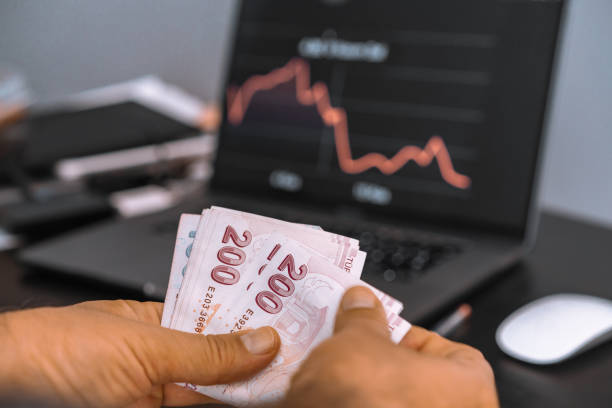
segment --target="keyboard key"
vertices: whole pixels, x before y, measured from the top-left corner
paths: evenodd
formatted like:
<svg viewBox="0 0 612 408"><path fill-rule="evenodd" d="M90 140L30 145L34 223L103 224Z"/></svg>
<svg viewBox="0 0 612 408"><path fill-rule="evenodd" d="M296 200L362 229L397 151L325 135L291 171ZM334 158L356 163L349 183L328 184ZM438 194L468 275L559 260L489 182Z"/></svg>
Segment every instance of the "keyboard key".
<svg viewBox="0 0 612 408"><path fill-rule="evenodd" d="M391 257L391 262L394 266L398 267L405 263L405 259L404 254L403 256L401 252L395 252Z"/></svg>
<svg viewBox="0 0 612 408"><path fill-rule="evenodd" d="M391 269L386 269L383 274L383 278L388 282L391 282L395 280L397 276L395 270Z"/></svg>
<svg viewBox="0 0 612 408"><path fill-rule="evenodd" d="M380 249L376 249L372 251L370 255L373 263L380 263L384 260L385 256L385 253Z"/></svg>

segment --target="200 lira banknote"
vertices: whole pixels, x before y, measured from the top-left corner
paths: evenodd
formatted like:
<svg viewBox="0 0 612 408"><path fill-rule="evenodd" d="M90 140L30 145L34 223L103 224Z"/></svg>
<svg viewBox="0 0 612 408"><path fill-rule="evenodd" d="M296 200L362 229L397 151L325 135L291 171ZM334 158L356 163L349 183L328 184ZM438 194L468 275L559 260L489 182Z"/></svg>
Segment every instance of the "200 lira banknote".
<svg viewBox="0 0 612 408"><path fill-rule="evenodd" d="M281 336L282 344L279 354L268 367L251 379L240 383L204 387L190 384L186 386L225 402L237 405L274 401L281 397L287 388L290 377L311 349L332 334L335 316L341 297L347 288L358 285L369 287L381 301L386 312L391 338L398 343L410 328L410 324L399 316L403 306L400 302L359 280L366 255L360 251L356 240L323 231L315 227L291 223L227 209L214 207L203 211L202 216L187 214L182 216L177 234L173 261L162 321L162 325L178 330L204 334L216 334L239 331L267 325L274 327Z"/></svg>
<svg viewBox="0 0 612 408"><path fill-rule="evenodd" d="M359 278L363 267L366 255L363 251L359 251L358 241L323 231L319 227L290 223L270 218L217 207L204 210L201 216L192 214L183 214L180 220L171 270L162 318L162 325L168 328L177 302L178 293L183 285L187 271L187 266L191 253L201 253L208 242L202 236L207 232L204 226L200 231L201 236L199 240L200 245L194 248L194 242L200 225L206 225L210 221L209 217L222 216L232 219L235 225L244 225L246 219L250 220L251 227L249 231L252 240L246 248L242 247L242 251L256 250L271 232L279 231L291 236L299 236L301 240L310 244L313 249L319 251L321 255L332 261L347 272ZM184 292L190 291L189 285L198 284L192 282L197 280L197 276L186 283Z"/></svg>

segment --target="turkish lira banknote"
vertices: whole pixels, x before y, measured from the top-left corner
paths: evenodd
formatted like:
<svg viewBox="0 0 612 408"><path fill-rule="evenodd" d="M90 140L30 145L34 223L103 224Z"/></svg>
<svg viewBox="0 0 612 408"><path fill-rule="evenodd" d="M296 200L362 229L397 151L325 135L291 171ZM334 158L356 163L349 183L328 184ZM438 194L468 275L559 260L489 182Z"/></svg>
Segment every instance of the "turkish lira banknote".
<svg viewBox="0 0 612 408"><path fill-rule="evenodd" d="M333 333L334 319L343 293L350 287L359 285L369 287L381 301L386 313L391 339L398 343L410 329L411 325L399 316L404 305L360 280L366 254L359 250L358 241L311 226L290 223L261 216L212 206L200 215L184 214L180 219L161 326L188 332L202 334L219 334L255 328L268 325L276 329L282 340L280 352L270 365L251 379L240 383L212 386L184 385L190 388L227 403L241 406L253 403L272 402L281 398L288 386L290 378L311 349Z"/></svg>

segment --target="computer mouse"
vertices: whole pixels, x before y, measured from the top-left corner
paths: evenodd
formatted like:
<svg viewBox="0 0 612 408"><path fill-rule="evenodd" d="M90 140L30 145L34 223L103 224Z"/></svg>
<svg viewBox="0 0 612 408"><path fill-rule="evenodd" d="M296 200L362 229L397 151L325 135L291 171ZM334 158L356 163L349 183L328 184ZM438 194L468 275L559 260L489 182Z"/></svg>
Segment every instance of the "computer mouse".
<svg viewBox="0 0 612 408"><path fill-rule="evenodd" d="M561 362L612 338L612 301L597 297L577 294L557 294L538 299L520 308L507 317L498 328L496 334L496 341L501 350L510 356L528 363L544 365Z"/></svg>

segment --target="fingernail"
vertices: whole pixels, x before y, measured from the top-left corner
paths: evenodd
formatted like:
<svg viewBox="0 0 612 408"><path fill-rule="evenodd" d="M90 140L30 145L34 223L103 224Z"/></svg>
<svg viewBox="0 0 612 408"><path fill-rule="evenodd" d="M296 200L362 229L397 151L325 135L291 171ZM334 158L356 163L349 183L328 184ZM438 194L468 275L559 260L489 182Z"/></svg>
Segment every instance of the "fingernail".
<svg viewBox="0 0 612 408"><path fill-rule="evenodd" d="M276 339L272 330L266 327L262 327L262 328L244 333L240 337L246 349L252 354L266 354L274 348Z"/></svg>
<svg viewBox="0 0 612 408"><path fill-rule="evenodd" d="M376 301L376 297L371 291L366 288L359 287L350 290L347 292L342 301L342 308L346 311L359 308L374 308Z"/></svg>

